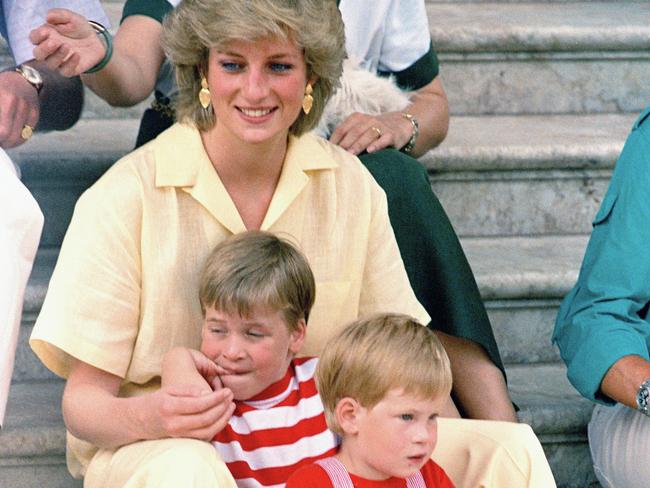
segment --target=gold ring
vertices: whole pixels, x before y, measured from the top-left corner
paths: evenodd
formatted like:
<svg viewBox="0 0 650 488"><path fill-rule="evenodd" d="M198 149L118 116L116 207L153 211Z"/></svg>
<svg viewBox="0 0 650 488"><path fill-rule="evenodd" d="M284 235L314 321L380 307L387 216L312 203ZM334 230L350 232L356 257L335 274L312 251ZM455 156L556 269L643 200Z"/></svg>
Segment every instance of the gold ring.
<svg viewBox="0 0 650 488"><path fill-rule="evenodd" d="M26 141L30 139L33 134L33 128L29 125L25 124L22 129L21 131L21 135L22 139Z"/></svg>
<svg viewBox="0 0 650 488"><path fill-rule="evenodd" d="M370 129L376 132L378 138L380 138L382 135L382 131L378 127L374 127L374 126Z"/></svg>

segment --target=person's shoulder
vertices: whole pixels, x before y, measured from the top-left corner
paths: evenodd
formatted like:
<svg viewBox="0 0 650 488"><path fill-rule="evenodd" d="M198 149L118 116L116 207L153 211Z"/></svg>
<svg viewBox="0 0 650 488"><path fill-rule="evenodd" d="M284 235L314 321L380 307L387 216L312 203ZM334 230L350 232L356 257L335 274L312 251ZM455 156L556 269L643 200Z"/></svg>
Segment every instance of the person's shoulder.
<svg viewBox="0 0 650 488"><path fill-rule="evenodd" d="M333 487L328 475L318 464L312 463L302 467L293 473L287 482L286 488L303 488L306 486L313 488L329 488Z"/></svg>
<svg viewBox="0 0 650 488"><path fill-rule="evenodd" d="M642 131L646 134L650 136L650 105L642 112L636 120L633 126L632 131Z"/></svg>
<svg viewBox="0 0 650 488"><path fill-rule="evenodd" d="M650 182L650 107L647 107L639 116L633 125L630 133L615 167L613 179L617 181L620 179L626 180L641 179L643 174L644 184ZM628 173L630 173L637 176L623 176ZM638 181L633 184L642 183Z"/></svg>

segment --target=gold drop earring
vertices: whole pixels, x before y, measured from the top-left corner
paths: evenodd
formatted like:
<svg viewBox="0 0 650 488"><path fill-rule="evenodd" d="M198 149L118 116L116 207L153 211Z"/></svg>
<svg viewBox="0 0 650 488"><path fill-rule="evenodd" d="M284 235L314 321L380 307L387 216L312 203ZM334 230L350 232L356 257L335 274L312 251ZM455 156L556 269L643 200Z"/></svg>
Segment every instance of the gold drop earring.
<svg viewBox="0 0 650 488"><path fill-rule="evenodd" d="M211 101L210 94L207 81L205 77L206 76L202 76L201 81L201 89L198 96L200 103L203 108L207 110L210 105Z"/></svg>
<svg viewBox="0 0 650 488"><path fill-rule="evenodd" d="M302 103L302 108L305 114L309 114L312 108L314 99L312 95L313 89L311 83L307 83L305 90L305 94Z"/></svg>

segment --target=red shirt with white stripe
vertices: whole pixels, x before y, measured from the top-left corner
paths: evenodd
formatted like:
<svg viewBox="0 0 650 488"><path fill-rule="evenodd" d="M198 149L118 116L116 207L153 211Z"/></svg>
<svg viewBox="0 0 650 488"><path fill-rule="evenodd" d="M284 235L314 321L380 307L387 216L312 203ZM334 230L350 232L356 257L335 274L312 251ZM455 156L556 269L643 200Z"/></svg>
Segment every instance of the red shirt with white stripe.
<svg viewBox="0 0 650 488"><path fill-rule="evenodd" d="M293 475L288 481L286 488L335 488L325 470L317 464L313 464L302 468ZM454 488L453 482L448 477L443 469L433 461L429 460L420 470L422 474L427 488ZM407 485L405 479L392 477L385 480L370 480L349 473L354 488L405 488Z"/></svg>
<svg viewBox="0 0 650 488"><path fill-rule="evenodd" d="M299 468L319 459L333 455L337 447L337 438L327 427L322 403L315 384L314 374L318 358L299 358L292 361L285 376L253 398L245 401L236 401L236 408L227 426L214 437L213 443L236 481L239 487L283 487L291 474Z"/></svg>

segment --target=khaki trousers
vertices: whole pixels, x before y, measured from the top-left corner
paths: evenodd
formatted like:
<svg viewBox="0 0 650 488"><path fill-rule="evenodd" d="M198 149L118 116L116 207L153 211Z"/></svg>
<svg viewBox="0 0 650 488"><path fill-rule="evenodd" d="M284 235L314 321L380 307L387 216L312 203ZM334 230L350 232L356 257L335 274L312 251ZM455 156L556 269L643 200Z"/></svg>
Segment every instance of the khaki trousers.
<svg viewBox="0 0 650 488"><path fill-rule="evenodd" d="M458 488L492 487L497 488L554 488L555 483L540 444L529 426L515 423L454 419L438 419L438 445L433 457L446 471ZM198 488L235 487L234 481L212 445L206 442L187 439L167 439L163 440L138 442L115 450L100 450L94 457L86 474L84 488L133 488L154 487L159 488L194 487Z"/></svg>

